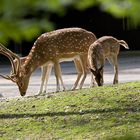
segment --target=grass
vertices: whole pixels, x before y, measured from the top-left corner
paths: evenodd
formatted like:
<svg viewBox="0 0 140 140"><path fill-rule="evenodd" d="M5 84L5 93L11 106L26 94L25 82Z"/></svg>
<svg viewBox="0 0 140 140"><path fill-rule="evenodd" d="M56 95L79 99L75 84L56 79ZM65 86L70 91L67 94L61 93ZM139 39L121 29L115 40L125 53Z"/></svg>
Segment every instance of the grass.
<svg viewBox="0 0 140 140"><path fill-rule="evenodd" d="M113 86L108 86L91 88L73 91L64 92L56 93L47 97L44 96L28 97L13 99L2 100L0 103L0 139L3 140L61 140L138 140L140 137L140 82L134 82Z"/></svg>

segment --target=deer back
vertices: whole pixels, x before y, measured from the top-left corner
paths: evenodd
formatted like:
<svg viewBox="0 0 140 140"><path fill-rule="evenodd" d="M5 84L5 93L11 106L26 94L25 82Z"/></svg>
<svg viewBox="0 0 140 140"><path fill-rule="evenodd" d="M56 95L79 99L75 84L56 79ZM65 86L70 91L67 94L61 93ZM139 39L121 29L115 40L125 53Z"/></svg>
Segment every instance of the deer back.
<svg viewBox="0 0 140 140"><path fill-rule="evenodd" d="M42 34L35 42L26 60L25 65L29 64L31 65L33 64L37 66L43 65L45 63L49 61L54 61L63 58L72 57L83 53L87 53L90 45L91 44L96 40L96 36L92 33L83 29L79 28L64 28L66 29L61 29L46 33Z"/></svg>

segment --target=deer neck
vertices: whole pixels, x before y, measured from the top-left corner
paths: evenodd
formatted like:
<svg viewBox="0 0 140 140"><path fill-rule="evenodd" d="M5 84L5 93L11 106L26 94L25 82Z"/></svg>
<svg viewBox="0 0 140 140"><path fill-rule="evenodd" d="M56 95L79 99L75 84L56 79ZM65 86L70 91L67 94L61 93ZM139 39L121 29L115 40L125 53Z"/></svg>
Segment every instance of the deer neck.
<svg viewBox="0 0 140 140"><path fill-rule="evenodd" d="M96 56L93 56L92 63L91 61L92 65L92 69L97 70L98 70L98 62Z"/></svg>
<svg viewBox="0 0 140 140"><path fill-rule="evenodd" d="M29 54L26 58L25 63L24 61L23 68L24 70L27 75L31 75L32 73L33 72L39 67L41 66L40 56L35 52L35 47L32 47L32 48Z"/></svg>

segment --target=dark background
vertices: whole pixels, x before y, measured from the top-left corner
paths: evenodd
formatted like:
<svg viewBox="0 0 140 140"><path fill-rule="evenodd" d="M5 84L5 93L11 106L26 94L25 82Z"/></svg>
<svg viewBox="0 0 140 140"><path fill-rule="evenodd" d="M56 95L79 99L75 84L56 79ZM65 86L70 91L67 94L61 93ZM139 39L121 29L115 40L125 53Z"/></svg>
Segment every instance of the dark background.
<svg viewBox="0 0 140 140"><path fill-rule="evenodd" d="M97 37L98 38L105 35L110 35L115 37L118 39L122 39L126 41L128 43L130 50L140 50L139 44L140 36L140 27L129 27L129 25L127 19L120 19L116 18L111 15L101 11L98 7L93 7L82 11L76 10L72 8L69 7L65 16L59 16L56 14L51 14L50 16L50 20L55 23L56 29L72 27L80 27L88 30L93 32ZM27 55L32 47L34 42L37 38L37 37L31 42L27 42L23 41L19 44L15 44L12 42L11 41L10 47L14 52L18 53L22 53L23 56ZM120 50L125 51L125 50L122 46ZM40 15L42 14L44 13L40 13ZM44 32L46 31L42 31L42 33Z"/></svg>

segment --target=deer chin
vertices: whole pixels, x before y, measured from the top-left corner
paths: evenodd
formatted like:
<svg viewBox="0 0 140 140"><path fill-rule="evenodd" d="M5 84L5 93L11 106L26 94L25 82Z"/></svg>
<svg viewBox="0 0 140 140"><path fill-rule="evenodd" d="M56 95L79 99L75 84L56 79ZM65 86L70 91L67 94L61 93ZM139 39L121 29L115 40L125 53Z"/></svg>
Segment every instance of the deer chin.
<svg viewBox="0 0 140 140"><path fill-rule="evenodd" d="M25 96L26 94L26 92L20 92L21 97L22 96Z"/></svg>
<svg viewBox="0 0 140 140"><path fill-rule="evenodd" d="M26 94L26 90L24 90L19 87L19 91L21 96L25 96Z"/></svg>
<svg viewBox="0 0 140 140"><path fill-rule="evenodd" d="M97 86L102 86L104 85L100 83L96 83L99 85Z"/></svg>
<svg viewBox="0 0 140 140"><path fill-rule="evenodd" d="M23 89L19 87L19 91L21 96L25 96L26 94L26 88L24 91Z"/></svg>

